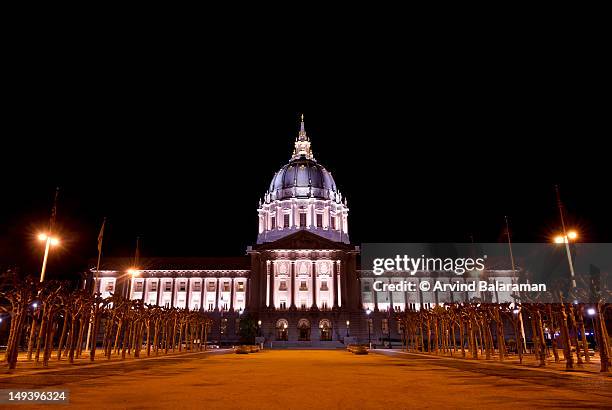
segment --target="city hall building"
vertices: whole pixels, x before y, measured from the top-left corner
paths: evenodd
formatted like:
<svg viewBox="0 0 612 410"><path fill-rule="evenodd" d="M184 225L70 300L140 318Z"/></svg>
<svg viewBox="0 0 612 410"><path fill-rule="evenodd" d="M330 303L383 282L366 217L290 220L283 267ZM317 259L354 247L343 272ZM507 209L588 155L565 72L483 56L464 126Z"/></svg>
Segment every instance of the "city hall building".
<svg viewBox="0 0 612 410"><path fill-rule="evenodd" d="M348 202L338 188L332 174L315 159L302 117L301 125L290 160L274 176L257 209L258 227L256 242L247 248L244 256L225 258L152 258L133 266L133 260L107 257L97 275L94 268L88 274L89 287L96 280L95 290L105 297L115 293L153 305L202 310L214 319L209 338L224 344L237 342L240 318L247 314L257 322L261 321L260 335L274 345L315 345L338 346L346 340L379 343L391 339L400 341L402 330L393 313L438 303L438 296L433 292L375 292L373 286L374 280L381 280L359 266L359 247L349 243ZM418 276L408 277L389 277L382 279L391 283L420 280ZM498 272L503 276L511 276L509 272Z"/></svg>

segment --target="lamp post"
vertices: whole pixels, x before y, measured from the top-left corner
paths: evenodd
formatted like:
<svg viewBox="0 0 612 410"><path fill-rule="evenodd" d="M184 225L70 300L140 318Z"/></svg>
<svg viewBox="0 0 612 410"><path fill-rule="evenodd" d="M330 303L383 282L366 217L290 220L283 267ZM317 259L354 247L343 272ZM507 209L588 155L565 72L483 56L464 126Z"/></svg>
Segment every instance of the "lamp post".
<svg viewBox="0 0 612 410"><path fill-rule="evenodd" d="M594 317L596 314L596 309L592 308L590 308L587 310L587 314L591 317L592 333L593 338L597 343L597 340L595 336L595 330ZM588 351L585 353L588 354Z"/></svg>
<svg viewBox="0 0 612 410"><path fill-rule="evenodd" d="M568 231L563 234L555 236L554 243L559 244L564 244L565 246L569 266L570 270L571 280L571 284L572 288L576 288L575 272L572 260L570 248L569 246L570 242L575 241L578 237L578 233L573 230Z"/></svg>
<svg viewBox="0 0 612 410"><path fill-rule="evenodd" d="M260 338L262 334L261 329L262 321L260 320L258 320L258 335Z"/></svg>
<svg viewBox="0 0 612 410"><path fill-rule="evenodd" d="M128 281L127 291L126 298L130 300L131 300L132 283L134 279L134 278L138 276L138 270L135 268L131 268L126 272L129 274L130 278Z"/></svg>
<svg viewBox="0 0 612 410"><path fill-rule="evenodd" d="M45 241L45 248L42 265L40 278L40 282L43 282L44 280L46 269L50 247L59 245L59 239L56 237L54 237L49 234L42 233L38 235L38 241Z"/></svg>
<svg viewBox="0 0 612 410"><path fill-rule="evenodd" d="M560 195L559 187L555 186L556 193L557 197L557 203L560 215L560 219L562 228L562 235L555 237L555 243L565 243L566 250L571 277L571 285L574 290L576 285L575 275L570 249L569 244L570 240L575 240L578 236L575 231L566 231L566 228L563 210L563 206Z"/></svg>
<svg viewBox="0 0 612 410"><path fill-rule="evenodd" d="M346 335L347 337L351 336L349 334L350 321L348 319L346 322L347 331L346 329Z"/></svg>

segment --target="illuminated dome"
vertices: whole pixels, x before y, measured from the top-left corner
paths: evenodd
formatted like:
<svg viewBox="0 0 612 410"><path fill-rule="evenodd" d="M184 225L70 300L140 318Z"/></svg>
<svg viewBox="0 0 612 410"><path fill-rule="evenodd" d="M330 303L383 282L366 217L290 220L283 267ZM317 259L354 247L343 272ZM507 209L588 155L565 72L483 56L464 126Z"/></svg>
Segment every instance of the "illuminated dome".
<svg viewBox="0 0 612 410"><path fill-rule="evenodd" d="M311 149L311 143L306 133L302 116L300 130L295 141L295 147L290 161L275 174L258 208L259 220L258 243L271 242L300 230L306 230L334 241L349 243L348 234L348 208L346 200L337 188L331 173L316 161Z"/></svg>
<svg viewBox="0 0 612 410"><path fill-rule="evenodd" d="M331 173L315 161L304 156L297 159L292 160L278 171L273 178L270 185L269 190L272 200L280 200L294 197L301 198L335 199L336 193L336 186Z"/></svg>

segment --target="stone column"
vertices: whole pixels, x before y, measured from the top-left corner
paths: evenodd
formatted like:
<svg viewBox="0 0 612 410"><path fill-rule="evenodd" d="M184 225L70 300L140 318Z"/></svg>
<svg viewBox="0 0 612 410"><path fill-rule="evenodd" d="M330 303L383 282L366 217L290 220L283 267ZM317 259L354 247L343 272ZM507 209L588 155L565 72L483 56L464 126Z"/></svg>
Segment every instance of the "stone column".
<svg viewBox="0 0 612 410"><path fill-rule="evenodd" d="M160 302L161 288L161 279L159 278L157 278L157 286L156 303L158 307Z"/></svg>
<svg viewBox="0 0 612 410"><path fill-rule="evenodd" d="M407 311L408 309L408 292L406 291L403 292L404 300L404 311ZM404 281L408 282L408 279L410 278L401 278L402 282Z"/></svg>
<svg viewBox="0 0 612 410"><path fill-rule="evenodd" d="M276 308L275 301L275 291L276 293L275 286L275 275L274 271L271 271L271 275L269 279L270 293L270 307L275 308ZM270 260L268 262L271 264Z"/></svg>
<svg viewBox="0 0 612 410"><path fill-rule="evenodd" d="M333 307L336 308L338 307L338 298L339 292L338 294L339 282L337 276L337 268L336 263L332 260L331 266L332 272L331 272L333 287Z"/></svg>
<svg viewBox="0 0 612 410"><path fill-rule="evenodd" d="M234 310L234 298L235 292L234 285L235 287L234 278L230 278L230 303L229 310L232 311Z"/></svg>
<svg viewBox="0 0 612 410"><path fill-rule="evenodd" d="M378 292L375 291L373 287L372 289L373 296L374 302L374 311L377 312L379 311L378 304L378 300L377 296Z"/></svg>
<svg viewBox="0 0 612 410"><path fill-rule="evenodd" d="M203 311L204 310L205 298L205 285L206 285L204 276L203 278L202 276L200 283L201 283L201 289L200 306L200 310Z"/></svg>
<svg viewBox="0 0 612 410"><path fill-rule="evenodd" d="M389 289L388 293L389 297L389 308L392 312L394 310L393 303L393 294ZM389 285L392 284L392 278L389 278Z"/></svg>
<svg viewBox="0 0 612 410"><path fill-rule="evenodd" d="M171 308L174 307L175 295L175 284L176 280L173 276L172 278L171 295L171 301L170 306Z"/></svg>
<svg viewBox="0 0 612 410"><path fill-rule="evenodd" d="M218 277L216 278L215 295L215 310L219 311L220 310L219 303L219 295L220 289L219 291L220 281Z"/></svg>
<svg viewBox="0 0 612 410"><path fill-rule="evenodd" d="M293 309L296 307L295 304L295 261L290 261L290 273L291 277L290 284L290 289L291 299L290 308Z"/></svg>
<svg viewBox="0 0 612 410"><path fill-rule="evenodd" d="M313 309L317 309L317 302L316 293L317 289L316 282L316 261L312 261L311 269L312 279L312 307Z"/></svg>
<svg viewBox="0 0 612 410"><path fill-rule="evenodd" d="M337 289L338 307L341 307L342 303L341 292L341 267L339 259L337 262L337 279L338 285Z"/></svg>
<svg viewBox="0 0 612 410"><path fill-rule="evenodd" d="M190 308L191 290L191 279L189 278L187 278L186 285L186 293L185 304L185 308L188 309Z"/></svg>
<svg viewBox="0 0 612 410"><path fill-rule="evenodd" d="M270 261L266 261L266 307L270 307L270 290L271 286L270 279Z"/></svg>

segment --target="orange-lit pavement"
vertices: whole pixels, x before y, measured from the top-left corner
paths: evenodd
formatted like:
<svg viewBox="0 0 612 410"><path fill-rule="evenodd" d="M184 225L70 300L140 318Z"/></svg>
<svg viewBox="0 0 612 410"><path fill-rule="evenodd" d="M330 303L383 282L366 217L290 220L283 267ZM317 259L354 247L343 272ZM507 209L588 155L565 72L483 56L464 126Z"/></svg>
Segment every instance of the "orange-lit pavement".
<svg viewBox="0 0 612 410"><path fill-rule="evenodd" d="M348 408L352 409L371 408L399 409L404 408L533 408L537 407L612 408L612 378L605 375L558 375L529 369L521 370L419 356L373 354L357 356L344 351L302 350L266 351L249 355L199 353L188 355L94 366L67 368L42 374L27 374L0 378L1 388L30 388L69 389L71 404L80 408L202 408L305 409ZM41 405L36 408L49 408Z"/></svg>

